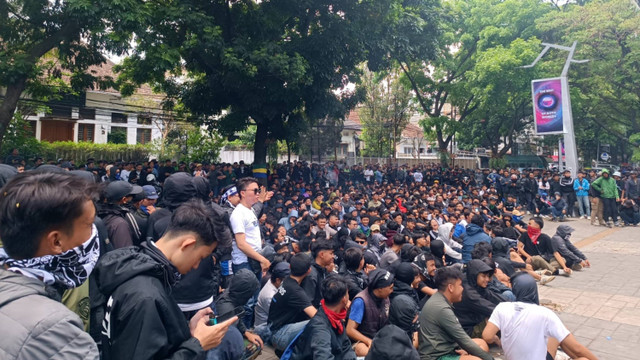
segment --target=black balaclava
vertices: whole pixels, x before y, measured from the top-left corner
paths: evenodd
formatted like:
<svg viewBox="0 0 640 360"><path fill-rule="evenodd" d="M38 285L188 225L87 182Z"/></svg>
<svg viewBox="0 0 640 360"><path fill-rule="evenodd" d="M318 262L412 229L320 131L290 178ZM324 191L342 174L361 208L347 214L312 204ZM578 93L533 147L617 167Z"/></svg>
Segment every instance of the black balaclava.
<svg viewBox="0 0 640 360"><path fill-rule="evenodd" d="M520 272L511 277L512 289L517 301L539 305L539 299L538 294L537 285L534 278L530 275L524 272Z"/></svg>

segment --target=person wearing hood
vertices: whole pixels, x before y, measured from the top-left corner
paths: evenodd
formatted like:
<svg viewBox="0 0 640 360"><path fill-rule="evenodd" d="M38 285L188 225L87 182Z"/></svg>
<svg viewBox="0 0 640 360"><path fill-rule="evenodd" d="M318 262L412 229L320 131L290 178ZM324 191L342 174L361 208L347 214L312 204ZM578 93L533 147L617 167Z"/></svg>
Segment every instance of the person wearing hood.
<svg viewBox="0 0 640 360"><path fill-rule="evenodd" d="M465 289L462 284L463 275L456 267L449 267L436 270L435 281L438 291L430 298L422 309L419 318L420 325L419 336L419 352L422 359L435 359L488 360L493 360L486 343L481 339L471 339L468 334L464 331L454 313L453 304L458 303L462 300ZM456 350L460 348L470 355L461 355Z"/></svg>
<svg viewBox="0 0 640 360"><path fill-rule="evenodd" d="M233 312L236 307L243 307L259 288L259 283L253 272L247 269L241 269L233 277L229 286L215 302L215 311L218 316L226 313ZM239 320L233 324L248 341L256 346L258 350L264 348L264 343L260 336L247 329L243 321Z"/></svg>
<svg viewBox="0 0 640 360"><path fill-rule="evenodd" d="M355 297L351 305L346 330L348 336L355 343L354 348L357 356L366 356L372 344L372 339L379 330L386 325L388 321L390 301L389 296L393 291L394 279L394 275L383 269L375 269L369 275L369 286Z"/></svg>
<svg viewBox="0 0 640 360"><path fill-rule="evenodd" d="M198 358L204 356L205 352L220 345L228 331L227 340L242 336L234 329L228 327L239 319L235 317L216 325L209 327L209 315L214 312L208 307L199 311L188 322L172 296L172 288L177 283L181 276L198 267L201 259L208 257L218 244L216 231L215 216L210 208L198 200L192 200L177 208L172 215L167 230L157 242L144 242L141 247L130 247L114 250L104 255L96 269L99 290L108 298L102 332L103 356L104 360L131 358L139 359L172 358ZM236 353L242 349L228 348L229 353Z"/></svg>
<svg viewBox="0 0 640 360"><path fill-rule="evenodd" d="M566 267L570 268L573 270L582 270L583 267L590 267L590 263L585 255L571 243L571 236L575 229L565 224L558 226L555 234L551 239L552 246L560 255L564 259ZM557 260L553 259L551 265L558 268L562 267Z"/></svg>
<svg viewBox="0 0 640 360"><path fill-rule="evenodd" d="M483 242L491 243L491 239L489 235L484 232L484 226L485 222L481 215L476 214L472 217L471 222L466 228L466 234L463 240L462 251L462 261L467 264L471 259L471 253L476 243Z"/></svg>
<svg viewBox="0 0 640 360"><path fill-rule="evenodd" d="M379 331L373 339L371 348L364 360L399 360L397 359L419 360L420 357L416 347L418 343L417 332L418 318L419 312L418 307L408 295L397 295L391 302L389 319L389 323Z"/></svg>
<svg viewBox="0 0 640 360"><path fill-rule="evenodd" d="M586 360L594 360L598 358L581 344L577 340L568 330L559 318L552 310L539 305L537 286L535 280L529 275L525 273L518 273L512 280L513 291L518 301L501 303L496 307L488 321L482 335L483 339L488 343L499 343L504 351L505 360L536 360L555 357L558 345L575 359ZM496 337L500 331L500 338Z"/></svg>
<svg viewBox="0 0 640 360"><path fill-rule="evenodd" d="M98 205L98 215L104 222L107 228L109 238L116 249L134 245L138 243L143 235L134 216L125 206L133 199L133 197L143 192L142 187L125 182L119 181L108 183L104 193L104 202Z"/></svg>
<svg viewBox="0 0 640 360"><path fill-rule="evenodd" d="M0 237L3 241L3 246L0 250L0 324L0 351L3 359L51 359L55 358L74 359L99 359L97 345L84 330L80 317L60 303L62 291L81 286L88 278L98 260L100 248L97 229L94 224L95 210L93 202L94 188L84 180L69 174L42 173L28 172L16 176L3 187L3 195L0 199Z"/></svg>
<svg viewBox="0 0 640 360"><path fill-rule="evenodd" d="M617 221L617 207L616 202L620 200L620 196L616 182L611 176L608 169L602 169L602 175L591 184L591 187L600 193L599 201L602 203L603 211L603 218L602 223L612 227L613 223ZM608 222L610 218L612 222Z"/></svg>
<svg viewBox="0 0 640 360"><path fill-rule="evenodd" d="M379 263L381 255L382 247L386 240L386 237L380 233L380 226L377 224L373 224L371 227L371 234L368 238L367 245L365 252L373 254L377 259Z"/></svg>
<svg viewBox="0 0 640 360"><path fill-rule="evenodd" d="M344 321L347 315L347 307L349 303L349 296L346 282L341 276L333 274L322 281L322 288L323 298L316 314L308 323L301 335L294 342L290 360L304 360L308 359L321 360L356 360L356 355L346 334Z"/></svg>
<svg viewBox="0 0 640 360"><path fill-rule="evenodd" d="M416 288L420 280L418 273L418 269L411 262L401 262L394 271L395 279L393 291L390 296L391 301L397 296L403 295L407 296L413 300L416 306L419 304L419 299Z"/></svg>
<svg viewBox="0 0 640 360"><path fill-rule="evenodd" d="M504 298L488 289L488 286L494 273L493 269L483 261L479 259L473 259L466 265L466 277L464 282L463 280L464 291L461 302L455 306L454 311L459 320L461 327L472 337L479 337L485 320L489 317L497 304L505 300Z"/></svg>
<svg viewBox="0 0 640 360"><path fill-rule="evenodd" d="M452 223L446 223L438 227L438 233L437 240L441 240L445 245L445 253L448 258L449 262L460 262L462 259L462 245L456 241L452 240L452 230L454 226Z"/></svg>
<svg viewBox="0 0 640 360"><path fill-rule="evenodd" d="M640 210L638 206L634 200L626 199L622 204L620 208L620 216L625 226L637 226L640 222Z"/></svg>

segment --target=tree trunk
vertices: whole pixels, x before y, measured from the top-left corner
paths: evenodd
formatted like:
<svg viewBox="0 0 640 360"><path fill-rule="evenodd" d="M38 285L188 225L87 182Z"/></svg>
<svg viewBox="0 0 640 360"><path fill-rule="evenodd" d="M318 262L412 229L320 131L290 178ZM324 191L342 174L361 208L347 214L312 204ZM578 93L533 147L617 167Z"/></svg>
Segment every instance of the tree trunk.
<svg viewBox="0 0 640 360"><path fill-rule="evenodd" d="M256 132L254 144L254 159L253 164L266 164L267 149L266 144L267 134L268 130L266 125L260 122L256 122L257 127Z"/></svg>
<svg viewBox="0 0 640 360"><path fill-rule="evenodd" d="M0 148L1 148L5 134L14 115L19 100L21 95L25 89L26 85L26 78L22 78L15 83L7 86L4 100L0 106Z"/></svg>
<svg viewBox="0 0 640 360"><path fill-rule="evenodd" d="M285 141L287 148L288 161L290 164L291 160L291 148L290 144L288 140L285 140Z"/></svg>

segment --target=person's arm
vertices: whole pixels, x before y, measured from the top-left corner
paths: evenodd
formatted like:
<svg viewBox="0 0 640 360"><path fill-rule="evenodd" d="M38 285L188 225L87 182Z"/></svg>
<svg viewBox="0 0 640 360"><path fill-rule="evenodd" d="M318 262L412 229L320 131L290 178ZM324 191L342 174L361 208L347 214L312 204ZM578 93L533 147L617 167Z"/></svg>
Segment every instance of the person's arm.
<svg viewBox="0 0 640 360"><path fill-rule="evenodd" d="M560 344L561 348L573 359L578 358L585 358L591 360L597 360L598 358L588 349L583 345L579 343L575 337L570 333Z"/></svg>
<svg viewBox="0 0 640 360"><path fill-rule="evenodd" d="M77 360L85 359L98 360L99 356L98 349L94 341L88 333L84 331L82 322L74 312L64 309L53 312L50 316L38 323L39 332L37 337L29 337L21 346L26 349L38 346L47 343L46 347L40 349L39 358L55 358L59 356L66 359Z"/></svg>
<svg viewBox="0 0 640 360"><path fill-rule="evenodd" d="M524 244L520 241L518 241L517 248L518 246L517 252L518 250L518 253L526 258L526 260L530 262L532 257L524 250Z"/></svg>
<svg viewBox="0 0 640 360"><path fill-rule="evenodd" d="M267 271L270 265L269 260L264 257L252 248L246 241L246 237L244 233L236 233L235 236L236 242L238 249L242 251L246 256L260 262L263 271Z"/></svg>
<svg viewBox="0 0 640 360"><path fill-rule="evenodd" d="M583 260L567 248L566 241L555 236L551 239L554 247L554 251L556 251L564 258L570 260L574 263L579 263Z"/></svg>
<svg viewBox="0 0 640 360"><path fill-rule="evenodd" d="M488 344L499 343L499 338L497 337L497 333L498 333L500 329L496 325L489 321L488 321L482 333L482 337L487 343Z"/></svg>
<svg viewBox="0 0 640 360"><path fill-rule="evenodd" d="M493 360L493 357L488 353L481 349L469 336L463 329L452 310L453 309L448 308L443 310L437 320L441 329L445 331L460 347L468 353L484 360Z"/></svg>
<svg viewBox="0 0 640 360"><path fill-rule="evenodd" d="M567 274L571 274L572 271L566 265L566 263L564 259L560 254L558 251L554 251L553 254L553 255L556 260Z"/></svg>
<svg viewBox="0 0 640 360"><path fill-rule="evenodd" d="M357 342L358 341L363 343L369 347L371 346L372 339L369 338L357 330L359 324L354 321L350 319L347 322L347 324L346 329L348 337L353 341Z"/></svg>
<svg viewBox="0 0 640 360"><path fill-rule="evenodd" d="M315 307L311 306L307 306L307 307L302 310L306 313L305 314L310 318L313 318L316 314L317 313L317 309Z"/></svg>

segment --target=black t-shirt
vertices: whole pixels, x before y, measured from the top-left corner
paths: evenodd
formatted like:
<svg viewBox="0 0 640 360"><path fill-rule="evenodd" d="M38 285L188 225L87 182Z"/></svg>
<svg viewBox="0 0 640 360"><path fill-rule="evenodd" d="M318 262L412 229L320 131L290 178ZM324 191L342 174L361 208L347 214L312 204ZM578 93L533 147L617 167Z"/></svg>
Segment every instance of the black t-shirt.
<svg viewBox="0 0 640 360"><path fill-rule="evenodd" d="M309 318L303 310L312 305L310 300L303 288L291 277L287 277L272 299L271 305L269 311L268 321L271 325L271 331L275 332L285 325L308 320Z"/></svg>

